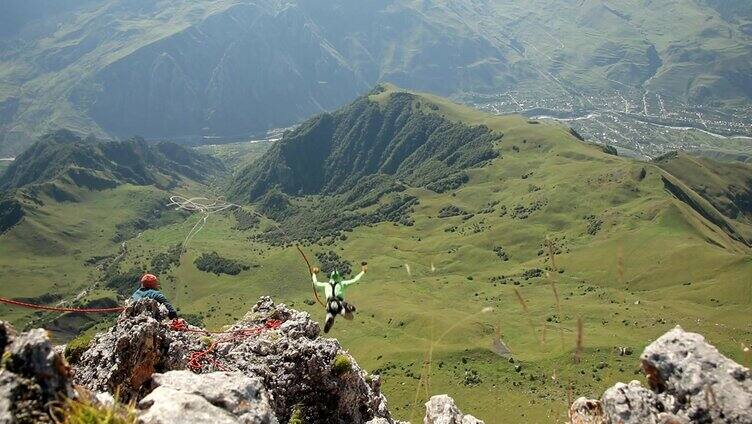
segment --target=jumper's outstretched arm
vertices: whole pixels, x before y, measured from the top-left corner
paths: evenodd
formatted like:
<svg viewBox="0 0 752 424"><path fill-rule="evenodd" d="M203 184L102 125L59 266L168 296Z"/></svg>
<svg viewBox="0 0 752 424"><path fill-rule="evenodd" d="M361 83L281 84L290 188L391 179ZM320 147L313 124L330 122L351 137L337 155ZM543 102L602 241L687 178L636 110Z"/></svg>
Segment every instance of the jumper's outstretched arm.
<svg viewBox="0 0 752 424"><path fill-rule="evenodd" d="M361 272L354 277L354 278L349 280L345 280L341 282L342 286L347 286L355 283L359 281L367 271L368 269L367 265L364 261L362 264Z"/></svg>
<svg viewBox="0 0 752 424"><path fill-rule="evenodd" d="M312 281L315 286L320 287L326 287L327 284L323 282L319 282L317 279L317 273L319 269L314 267L311 270Z"/></svg>

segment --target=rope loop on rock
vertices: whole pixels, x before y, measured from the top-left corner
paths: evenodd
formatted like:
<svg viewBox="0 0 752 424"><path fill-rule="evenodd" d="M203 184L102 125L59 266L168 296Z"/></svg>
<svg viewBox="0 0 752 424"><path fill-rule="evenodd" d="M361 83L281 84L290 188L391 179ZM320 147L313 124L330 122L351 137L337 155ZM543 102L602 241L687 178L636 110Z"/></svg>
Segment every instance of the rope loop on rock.
<svg viewBox="0 0 752 424"><path fill-rule="evenodd" d="M216 352L218 345L228 343L237 343L258 335L265 331L278 329L282 326L282 321L273 319L267 321L262 325L221 332L214 332L198 329L191 329L185 321L176 319L170 322L169 326L171 330L179 332L199 333L209 335L226 335L226 337L218 338L212 341L206 349L194 351L188 356L187 368L195 373L200 374L206 366L210 366L215 369L221 371L226 371L222 363L216 356Z"/></svg>

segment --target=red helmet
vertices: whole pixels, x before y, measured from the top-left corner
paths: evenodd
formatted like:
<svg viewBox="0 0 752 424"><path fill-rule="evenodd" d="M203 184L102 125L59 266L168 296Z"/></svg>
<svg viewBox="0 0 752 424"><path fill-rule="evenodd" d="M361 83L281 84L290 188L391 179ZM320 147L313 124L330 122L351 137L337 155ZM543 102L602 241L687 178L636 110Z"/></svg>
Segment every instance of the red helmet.
<svg viewBox="0 0 752 424"><path fill-rule="evenodd" d="M147 288L154 289L158 288L159 283L156 275L146 273L140 280L142 287Z"/></svg>

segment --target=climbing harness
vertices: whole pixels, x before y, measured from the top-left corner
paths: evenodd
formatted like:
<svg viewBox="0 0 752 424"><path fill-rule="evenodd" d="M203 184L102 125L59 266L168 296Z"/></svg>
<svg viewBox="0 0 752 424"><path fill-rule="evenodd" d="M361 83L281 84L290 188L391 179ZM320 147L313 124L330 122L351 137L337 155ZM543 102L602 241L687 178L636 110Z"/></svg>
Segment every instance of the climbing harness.
<svg viewBox="0 0 752 424"><path fill-rule="evenodd" d="M39 310L43 310L55 312L74 313L119 313L126 309L124 307L96 308L76 308L60 307L41 305L24 302L1 297L0 298L0 303L31 309Z"/></svg>
<svg viewBox="0 0 752 424"><path fill-rule="evenodd" d="M216 357L217 353L217 348L220 344L233 343L237 343L260 334L265 331L279 329L283 323L278 320L268 320L264 324L230 331L216 332L210 332L205 330L191 329L185 321L176 319L170 322L170 329L177 332L201 333L200 334L225 336L213 340L209 346L205 349L193 351L188 357L187 366L193 373L201 373L206 366L210 366L219 371L227 371L221 361Z"/></svg>

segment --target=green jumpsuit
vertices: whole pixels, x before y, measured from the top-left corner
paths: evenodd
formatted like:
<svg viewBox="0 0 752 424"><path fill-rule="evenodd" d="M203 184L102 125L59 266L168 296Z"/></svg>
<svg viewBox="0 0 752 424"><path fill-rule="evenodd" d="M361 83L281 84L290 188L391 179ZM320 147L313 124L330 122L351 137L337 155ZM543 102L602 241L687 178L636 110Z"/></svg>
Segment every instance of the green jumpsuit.
<svg viewBox="0 0 752 424"><path fill-rule="evenodd" d="M334 322L335 316L339 314L343 315L345 319L352 320L355 307L345 302L344 297L347 286L357 283L366 272L362 271L352 279L348 280L342 280L336 277L340 275L332 272L332 278L327 282L318 282L316 273L312 273L312 278L313 284L317 287L323 287L325 290L327 314L324 328L324 332L328 333Z"/></svg>

